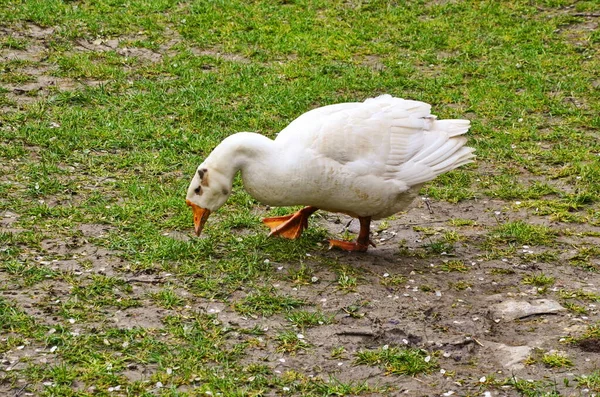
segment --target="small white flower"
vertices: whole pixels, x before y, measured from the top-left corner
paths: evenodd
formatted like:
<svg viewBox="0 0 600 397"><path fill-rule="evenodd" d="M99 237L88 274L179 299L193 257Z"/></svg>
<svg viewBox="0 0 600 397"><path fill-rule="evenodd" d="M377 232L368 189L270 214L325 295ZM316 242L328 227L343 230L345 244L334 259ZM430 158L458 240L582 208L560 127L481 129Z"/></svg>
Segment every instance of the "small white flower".
<svg viewBox="0 0 600 397"><path fill-rule="evenodd" d="M483 378L482 376L479 380L480 383L485 383L487 379L484 375Z"/></svg>
<svg viewBox="0 0 600 397"><path fill-rule="evenodd" d="M296 335L298 339L304 339L304 335L299 333L299 334Z"/></svg>
<svg viewBox="0 0 600 397"><path fill-rule="evenodd" d="M383 276L385 278L389 277L389 273L384 273Z"/></svg>
<svg viewBox="0 0 600 397"><path fill-rule="evenodd" d="M430 362L431 358L431 356L426 356L424 360L426 363Z"/></svg>

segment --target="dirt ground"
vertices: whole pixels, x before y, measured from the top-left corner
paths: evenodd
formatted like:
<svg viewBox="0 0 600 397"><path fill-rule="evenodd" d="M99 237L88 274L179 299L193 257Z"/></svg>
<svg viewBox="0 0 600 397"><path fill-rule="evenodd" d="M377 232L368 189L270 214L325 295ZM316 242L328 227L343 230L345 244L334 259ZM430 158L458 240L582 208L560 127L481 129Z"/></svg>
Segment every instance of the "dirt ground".
<svg viewBox="0 0 600 397"><path fill-rule="evenodd" d="M565 343L564 338L584 332L588 325L598 321L598 311L595 303L586 303L587 315L574 314L561 305L560 290L579 290L598 294L599 275L574 266L558 266L527 259L528 255L542 253L538 248L525 246L511 259L490 257L490 253L481 250L482 230L508 220L523 219L525 213L506 209L506 203L498 201L471 201L455 204L440 202L426 203L419 199L415 208L391 221L374 223L376 248L364 254L349 254L331 250L324 255L357 270L359 281L354 291L347 292L334 288L338 276L321 261L313 261L309 253L304 264L272 263L273 273L282 275L273 285L281 294L304 299L325 313L335 313L335 322L309 329L303 334L312 346L293 355L277 352L272 344L266 343L244 359L248 362L268 364L276 374L292 369L312 376L333 377L342 381L367 381L372 385L393 385L396 395L428 395L452 393L478 395L488 390L492 379L516 378L551 382L559 393L565 386L564 380L597 370L599 343L579 345ZM129 272L117 253L94 246L85 237L100 237L109 231L106 226L90 224L79 227L84 237L69 241L47 240L42 243L43 255L71 257L53 261L52 269L80 271L82 258L88 262L85 272L109 275L118 274L133 286L133 294L146 295L169 280L169 274L142 275ZM414 377L388 375L380 368L353 364L352 355L359 350L386 346L417 346L438 353L439 371ZM17 302L24 312L51 326L57 318L45 314L42 308L69 295L67 283L43 282L29 290L6 288L2 295ZM276 315L267 318L242 316L226 302L192 298L193 303L184 310L197 310L215 315L224 326L249 329L257 327L270 333L283 328L286 316ZM457 217L475 221L475 225L455 228L463 237L452 252L421 258L424 234L416 231L414 226L448 230L448 220ZM161 329L163 318L173 312L149 303L143 307L104 312L103 323L125 328L138 327ZM40 346L29 346L22 350L13 350L3 355L0 370L18 370L22 357L51 362L53 356ZM526 365L526 359L551 351L564 352L574 363L573 367L557 369L537 364ZM577 252L573 242L597 245L598 237L570 237L560 239L556 248L561 262L568 262ZM544 294L537 287L522 284L523 277L541 272L556 279L556 283ZM325 214L317 221L334 235L340 235L350 218ZM313 269L313 282L307 285L291 284L284 275L301 266ZM151 366L135 366L124 375L131 380L148 379L156 369ZM11 227L15 215L5 211L0 220L3 230L19 232ZM495 386L493 395L514 395L515 389ZM458 261L465 266L451 272L443 265ZM345 353L334 359L331 350L344 346ZM532 304L532 312L523 311L521 305L526 302ZM244 296L246 291L241 290L231 300ZM356 232L357 224L354 220L349 229ZM0 271L0 280L7 281L7 275ZM565 225L553 224L551 228L562 229ZM582 227L578 232L599 229ZM543 218L527 220L543 223ZM188 238L185 234L174 238Z"/></svg>

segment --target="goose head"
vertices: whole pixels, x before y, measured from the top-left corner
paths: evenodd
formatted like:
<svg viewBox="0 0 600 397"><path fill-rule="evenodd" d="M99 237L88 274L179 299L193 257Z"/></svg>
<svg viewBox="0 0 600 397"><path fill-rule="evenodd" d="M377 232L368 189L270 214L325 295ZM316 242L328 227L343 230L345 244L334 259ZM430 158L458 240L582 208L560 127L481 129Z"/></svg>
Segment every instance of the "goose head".
<svg viewBox="0 0 600 397"><path fill-rule="evenodd" d="M231 193L232 181L216 168L212 168L202 163L198 168L188 188L186 199L186 204L192 208L194 219L195 234L199 237L206 221L211 213L219 209L226 201Z"/></svg>

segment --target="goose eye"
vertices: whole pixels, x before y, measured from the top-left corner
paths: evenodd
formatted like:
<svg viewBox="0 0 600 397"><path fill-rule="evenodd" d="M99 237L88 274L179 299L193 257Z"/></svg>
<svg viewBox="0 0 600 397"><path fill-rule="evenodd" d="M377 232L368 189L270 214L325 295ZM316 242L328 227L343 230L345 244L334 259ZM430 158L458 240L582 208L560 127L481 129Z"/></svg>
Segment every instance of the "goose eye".
<svg viewBox="0 0 600 397"><path fill-rule="evenodd" d="M197 194L201 194L201 187L199 186L193 191Z"/></svg>

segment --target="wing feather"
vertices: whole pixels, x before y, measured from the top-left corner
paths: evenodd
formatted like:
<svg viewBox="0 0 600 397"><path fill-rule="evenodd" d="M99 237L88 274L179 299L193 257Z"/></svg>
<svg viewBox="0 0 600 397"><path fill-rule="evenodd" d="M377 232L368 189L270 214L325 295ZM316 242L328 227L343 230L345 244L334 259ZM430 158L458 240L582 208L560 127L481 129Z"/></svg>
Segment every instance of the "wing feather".
<svg viewBox="0 0 600 397"><path fill-rule="evenodd" d="M465 147L466 139L460 135L468 131L470 124L469 120L438 120L430 114L431 106L423 102L407 100L386 95L375 98L371 98L361 103L344 103L317 108L302 115L295 120L278 135L276 143L312 150L316 158L339 163L358 175L370 175L382 177L387 180L392 179L411 185L423 183L432 179L440 174L472 161L473 149Z"/></svg>

